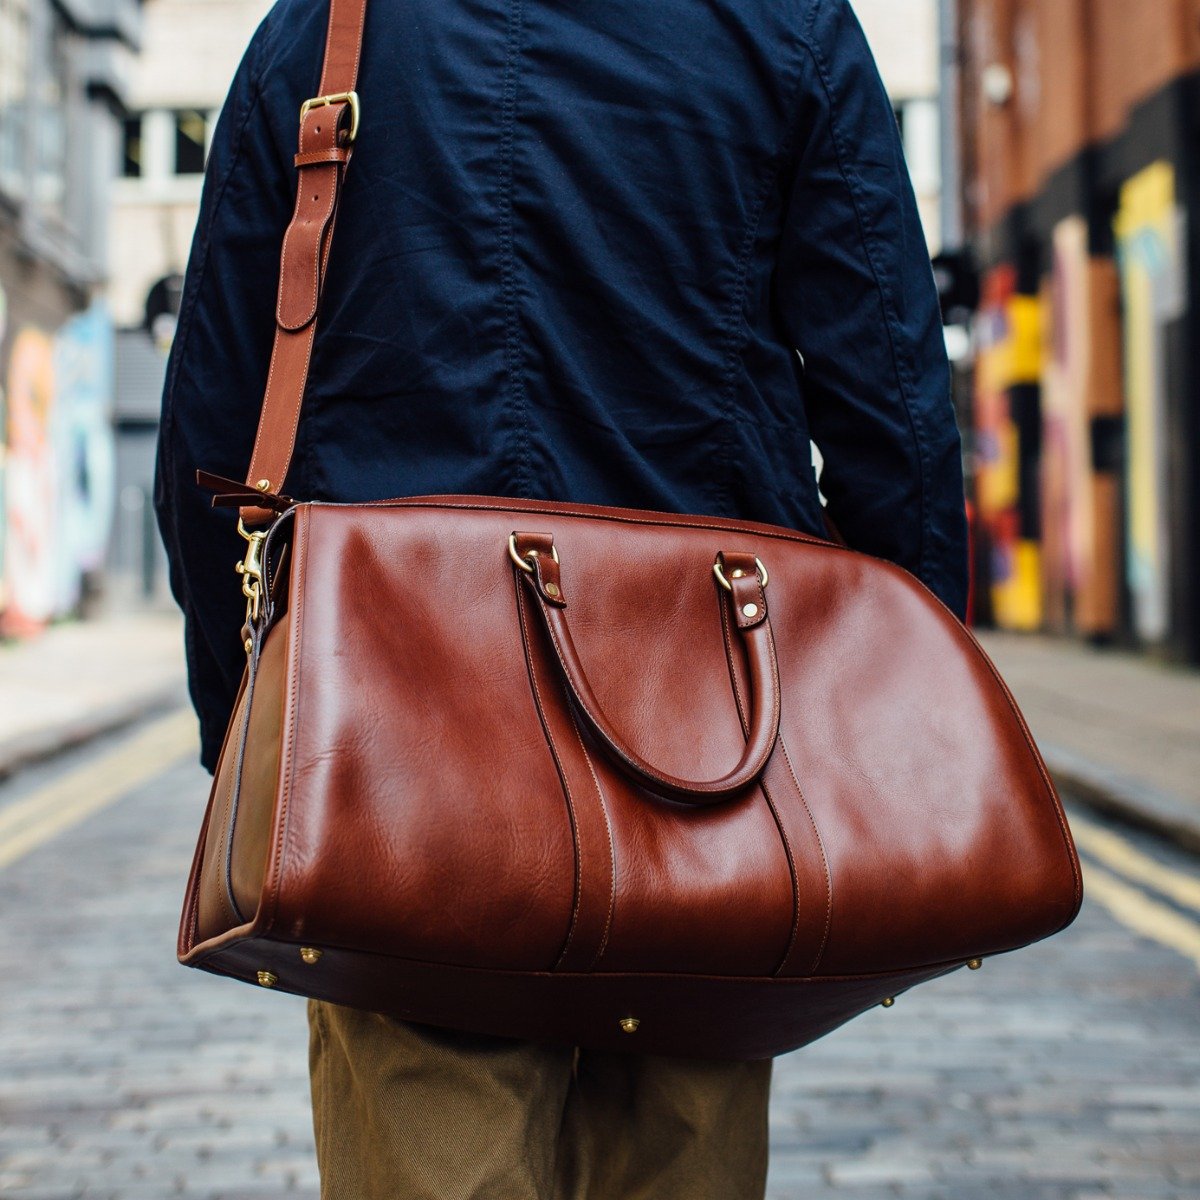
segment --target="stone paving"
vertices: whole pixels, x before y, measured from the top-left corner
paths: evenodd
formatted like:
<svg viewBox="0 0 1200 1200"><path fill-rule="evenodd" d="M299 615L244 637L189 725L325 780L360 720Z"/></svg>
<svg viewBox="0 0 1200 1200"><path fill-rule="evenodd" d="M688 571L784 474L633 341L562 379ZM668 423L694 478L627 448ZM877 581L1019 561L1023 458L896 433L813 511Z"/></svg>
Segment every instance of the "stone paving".
<svg viewBox="0 0 1200 1200"><path fill-rule="evenodd" d="M0 872L0 1195L16 1200L286 1200L315 1200L317 1183L312 1155L302 1003L179 968L173 958L177 909L207 781L198 768L184 764ZM860 1200L1193 1200L1200 1195L1200 975L1187 959L1131 933L1091 904L1071 931L1053 941L921 988L777 1065L770 1200L846 1197ZM0 791L0 805L39 780L36 772Z"/></svg>

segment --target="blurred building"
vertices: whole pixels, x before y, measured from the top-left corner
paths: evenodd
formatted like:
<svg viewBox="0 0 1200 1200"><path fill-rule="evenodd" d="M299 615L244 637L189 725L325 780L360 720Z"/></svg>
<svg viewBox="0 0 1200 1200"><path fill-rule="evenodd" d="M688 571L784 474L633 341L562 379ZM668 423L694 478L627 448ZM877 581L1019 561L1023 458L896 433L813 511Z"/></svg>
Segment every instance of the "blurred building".
<svg viewBox="0 0 1200 1200"><path fill-rule="evenodd" d="M1200 360L1196 357L1200 239L1194 215L1200 208L1200 5L1194 0L958 0L961 136L965 226L982 285L975 330L972 459L982 547L979 599L999 625L1136 643L1182 661L1200 662Z"/></svg>
<svg viewBox="0 0 1200 1200"><path fill-rule="evenodd" d="M936 252L941 243L941 186L939 94L938 11L937 0L853 0L853 7L860 20L875 55L899 122L907 160L931 252Z"/></svg>
<svg viewBox="0 0 1200 1200"><path fill-rule="evenodd" d="M115 148L116 175L108 235L112 267L107 294L116 325L116 425L119 499L111 555L112 586L128 595L155 596L165 586L165 562L158 538L151 503L157 427L166 362L199 205L206 155L214 125L236 67L255 28L270 6L269 0L144 0L142 53L132 73L119 145Z"/></svg>
<svg viewBox="0 0 1200 1200"><path fill-rule="evenodd" d="M0 634L18 634L78 608L104 558L113 503L113 443L111 429L112 324L100 299L106 272L108 187L119 146L120 117L139 30L140 4L131 0L0 0Z"/></svg>

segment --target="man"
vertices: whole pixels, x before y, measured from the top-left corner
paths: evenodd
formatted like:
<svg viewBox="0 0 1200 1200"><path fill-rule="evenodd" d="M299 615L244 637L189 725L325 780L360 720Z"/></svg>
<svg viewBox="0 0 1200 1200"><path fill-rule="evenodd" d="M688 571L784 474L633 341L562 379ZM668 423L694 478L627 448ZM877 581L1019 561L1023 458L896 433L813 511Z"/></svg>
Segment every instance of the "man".
<svg viewBox="0 0 1200 1200"><path fill-rule="evenodd" d="M821 488L848 543L908 568L961 617L967 586L962 477L934 284L890 105L848 0L371 0L359 76L363 119L340 208L288 495L344 501L438 492L520 496L740 517L821 533L824 524L809 442L822 451ZM381 1197L638 1197L737 1200L763 1195L769 1066L607 1056L415 1028L377 1016L311 1004L311 1067L323 1196L336 1200ZM231 516L212 512L192 480L197 467L240 478L247 467L270 357L280 243L294 206L297 106L317 91L328 4L281 0L252 40L216 129L164 401L157 506L186 627L191 689L201 722L203 763L213 769L242 668L240 593L230 567L242 554Z"/></svg>

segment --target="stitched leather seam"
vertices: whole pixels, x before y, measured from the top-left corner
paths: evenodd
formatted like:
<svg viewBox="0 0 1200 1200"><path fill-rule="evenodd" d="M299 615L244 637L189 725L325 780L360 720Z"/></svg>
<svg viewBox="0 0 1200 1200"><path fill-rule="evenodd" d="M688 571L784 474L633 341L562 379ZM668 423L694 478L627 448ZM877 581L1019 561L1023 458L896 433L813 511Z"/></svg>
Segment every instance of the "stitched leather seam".
<svg viewBox="0 0 1200 1200"><path fill-rule="evenodd" d="M280 284L276 308L276 323L292 332L296 331L283 323L282 318L287 290L287 265L290 246L294 237L302 237L312 222L302 217L301 213L309 187L301 174L297 179L296 201L292 220L283 240L281 255ZM314 316L319 297L322 253L320 243L321 232L332 217L338 180L334 177L333 188L318 227L310 298L308 308ZM306 124L302 121L300 129L299 152L306 153ZM320 194L323 179L312 184Z"/></svg>
<svg viewBox="0 0 1200 1200"><path fill-rule="evenodd" d="M238 916L233 910L226 892L227 885L221 867L226 860L227 847L229 843L229 814L232 803L232 795L236 777L235 769L231 769L231 777L221 810L218 831L218 843L210 865L206 864L207 872L215 879L215 888L221 908L234 925L240 923Z"/></svg>
<svg viewBox="0 0 1200 1200"><path fill-rule="evenodd" d="M567 713L589 770L595 787L600 810L605 826L609 849L609 898L605 922L599 945L587 969L594 969L607 947L615 905L615 849L611 827L602 791L591 758L588 753L578 725L568 703Z"/></svg>
<svg viewBox="0 0 1200 1200"><path fill-rule="evenodd" d="M765 779L760 779L759 784L784 846L791 882L793 906L793 920L789 942L779 966L773 974L777 974L787 962L798 938L800 925L800 894L798 874L793 847L780 813ZM749 734L749 721L743 710L742 694L737 675L728 615L728 607L719 596L722 629L726 647L727 663L733 683L739 714L745 733Z"/></svg>
<svg viewBox="0 0 1200 1200"><path fill-rule="evenodd" d="M293 399L290 433L286 443L287 457L281 461L269 458L270 450L266 451L266 461L260 466L257 461L261 441L268 424L261 416L248 476L250 483L265 475L275 488L282 488L291 460L295 445L305 389L301 388L300 394ZM271 386L276 364L276 349L282 349L287 355L292 352L284 344L287 340L302 337L306 338L303 377L307 379L316 330L315 323L311 323L298 333L289 333L277 329L276 344L273 349L263 412L272 404Z"/></svg>
<svg viewBox="0 0 1200 1200"><path fill-rule="evenodd" d="M297 519L295 527L295 546L293 558L295 576L289 601L292 606L290 614L290 644L287 648L291 676L286 720L288 725L285 750L281 757L277 829L272 870L273 878L269 880L271 913L268 928L274 924L278 912L289 818L290 804L295 774L294 749L298 718L297 703L302 657L301 650L302 612L308 557L307 522Z"/></svg>
<svg viewBox="0 0 1200 1200"><path fill-rule="evenodd" d="M544 703L534 666L527 610L519 579L515 578L516 568L513 572L517 603L528 674L534 692L535 702L543 731L561 781L571 820L575 848L576 888L571 919L566 940L555 964L556 968L566 957L573 941L583 901L584 880L583 875L583 854L581 842L580 825L566 771L545 715Z"/></svg>
<svg viewBox="0 0 1200 1200"><path fill-rule="evenodd" d="M865 557L874 557L813 535L747 522L738 524L729 518L723 523L692 519L663 520L664 514L629 509L631 515L606 512L598 506L578 505L568 508L541 505L527 509L514 507L510 500L493 504L468 501L457 502L437 497L397 497L383 500L346 503L323 501L306 501L310 507L335 508L432 508L490 512L510 512L517 515L559 516L670 528L700 529L746 535L769 537L775 540L793 542ZM874 560L906 576L911 575L905 569L884 559Z"/></svg>
<svg viewBox="0 0 1200 1200"><path fill-rule="evenodd" d="M745 736L749 737L748 699L744 698L736 667L727 606L719 592L717 598L723 638L725 644L727 661L739 716Z"/></svg>
<svg viewBox="0 0 1200 1200"><path fill-rule="evenodd" d="M287 457L282 460L279 469L280 478L277 486L282 488L290 463L298 432L299 423L306 387L302 385L293 402L291 427L287 443ZM307 327L307 339L305 347L305 359L302 374L302 380L307 381L316 334L315 322Z"/></svg>
<svg viewBox="0 0 1200 1200"><path fill-rule="evenodd" d="M257 674L257 658L249 666L240 733L235 760L231 774L222 851L224 892L222 899L227 899L226 907L238 923L244 923L246 919L239 909L232 885L232 857L237 818L240 807L240 797L246 747Z"/></svg>
<svg viewBox="0 0 1200 1200"><path fill-rule="evenodd" d="M295 237L302 236L300 231L307 222L300 216L307 190L303 177L298 177L295 205L291 222L282 242L280 272L280 284L276 307L276 321L278 326L290 333L298 332L293 325L284 323L283 316L285 305L285 297L288 291L288 263L289 253ZM319 253L314 256L317 263L312 286L313 299L310 303L310 308L315 306L317 292L319 285ZM302 153L304 146L303 129L302 127L300 144Z"/></svg>
<svg viewBox="0 0 1200 1200"><path fill-rule="evenodd" d="M320 90L323 95L336 90L352 90L358 75L363 42L363 31L365 23L366 3L359 5L359 17L356 27L355 56L349 79L346 82L346 88L335 88L334 81L330 80L327 73L332 65L327 58L323 65ZM331 0L328 38L335 28L335 10L339 0Z"/></svg>
<svg viewBox="0 0 1200 1200"><path fill-rule="evenodd" d="M815 974L826 949L831 928L833 888L831 871L822 838L814 816L801 787L781 732L778 742L792 779L814 832L821 857L826 883L826 911L824 928L822 938L815 956L808 970L809 975Z"/></svg>
<svg viewBox="0 0 1200 1200"><path fill-rule="evenodd" d="M776 818L783 837L792 873L794 902L794 919L792 937L789 947L789 954L798 936L800 923L799 885L794 854L784 823L780 818L764 780L761 785ZM775 644L772 629L769 622L764 621L763 626L769 645L769 651L773 665L772 678L772 686L774 701L777 711L781 711L781 687L778 674ZM781 733L777 730L775 742L771 753L781 743Z"/></svg>

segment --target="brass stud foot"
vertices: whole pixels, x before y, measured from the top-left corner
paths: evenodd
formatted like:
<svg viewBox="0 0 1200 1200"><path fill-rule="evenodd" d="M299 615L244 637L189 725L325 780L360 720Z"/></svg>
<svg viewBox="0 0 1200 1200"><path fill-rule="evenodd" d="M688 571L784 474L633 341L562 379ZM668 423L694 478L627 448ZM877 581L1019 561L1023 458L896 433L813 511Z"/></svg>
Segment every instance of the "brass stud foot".
<svg viewBox="0 0 1200 1200"><path fill-rule="evenodd" d="M968 969L973 970L979 970L983 964L982 959L974 958L967 962Z"/></svg>
<svg viewBox="0 0 1200 1200"><path fill-rule="evenodd" d="M881 1007L890 1008L894 1006L895 1002L895 997L886 997L881 1003Z"/></svg>
<svg viewBox="0 0 1200 1200"><path fill-rule="evenodd" d="M305 964L312 965L316 964L322 956L323 951L319 949L310 947L302 947L300 950L300 956Z"/></svg>
<svg viewBox="0 0 1200 1200"><path fill-rule="evenodd" d="M619 1023L622 1031L628 1034L635 1033L640 1025L640 1021L635 1017L630 1016L621 1019Z"/></svg>
<svg viewBox="0 0 1200 1200"><path fill-rule="evenodd" d="M268 988L274 987L278 981L277 975L272 972L265 970L259 970L257 973L257 981L259 985Z"/></svg>

